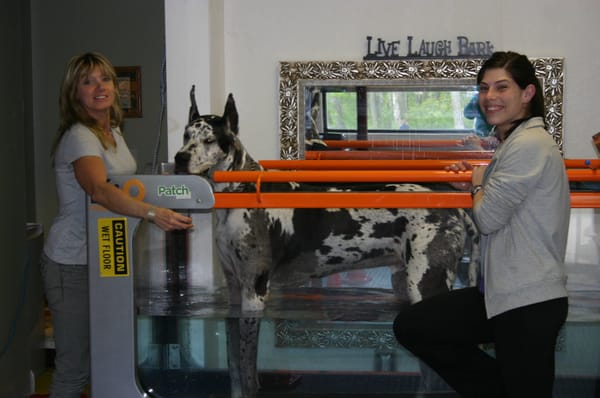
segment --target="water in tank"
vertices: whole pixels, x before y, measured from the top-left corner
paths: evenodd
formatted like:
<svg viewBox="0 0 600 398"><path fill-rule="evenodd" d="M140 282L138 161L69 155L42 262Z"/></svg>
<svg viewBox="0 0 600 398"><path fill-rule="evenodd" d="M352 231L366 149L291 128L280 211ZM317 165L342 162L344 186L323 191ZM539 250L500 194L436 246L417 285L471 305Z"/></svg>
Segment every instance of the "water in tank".
<svg viewBox="0 0 600 398"><path fill-rule="evenodd" d="M399 305L391 289L389 268L383 267L342 273L290 287L273 286L265 312L258 317L260 324L256 362L260 385L258 397L299 397L311 394L371 397L426 393L451 393L451 388L396 343L391 332L391 323ZM239 310L228 304L227 289L217 260L206 256L207 245L197 233L165 233L152 225L144 224L134 240L136 253L137 358L139 383L145 391L152 391L151 397L230 397L230 379L227 349L227 321L239 321ZM560 334L557 350L555 397L591 398L600 395L600 266L600 213L598 209L573 209L569 229L567 264L569 274L570 308L568 323Z"/></svg>

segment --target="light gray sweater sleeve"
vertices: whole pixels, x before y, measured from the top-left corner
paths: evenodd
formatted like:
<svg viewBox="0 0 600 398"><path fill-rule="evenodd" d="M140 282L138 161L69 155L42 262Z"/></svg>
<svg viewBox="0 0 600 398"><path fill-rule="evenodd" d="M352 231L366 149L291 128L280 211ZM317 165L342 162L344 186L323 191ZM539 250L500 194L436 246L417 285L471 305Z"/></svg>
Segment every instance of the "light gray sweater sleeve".
<svg viewBox="0 0 600 398"><path fill-rule="evenodd" d="M547 149L540 146L535 134L527 134L520 134L512 140L508 141L498 150L502 152L498 154L502 161L491 163L484 177L484 194L483 198L474 209L474 215L481 233L488 234L495 232L504 227L514 215L520 205L531 191L539 182L546 164L546 160L550 153Z"/></svg>

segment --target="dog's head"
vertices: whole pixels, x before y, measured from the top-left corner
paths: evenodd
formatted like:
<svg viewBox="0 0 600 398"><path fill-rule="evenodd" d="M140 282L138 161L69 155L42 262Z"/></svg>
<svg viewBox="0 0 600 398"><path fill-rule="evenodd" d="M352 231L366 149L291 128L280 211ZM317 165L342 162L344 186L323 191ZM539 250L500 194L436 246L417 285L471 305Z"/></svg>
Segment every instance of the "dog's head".
<svg viewBox="0 0 600 398"><path fill-rule="evenodd" d="M229 94L225 107L224 114L220 116L214 115L200 115L198 111L195 96L195 85L190 92L191 103L188 122L184 134L184 144L175 157L175 169L177 173L202 175L207 173L213 167L226 160L233 150L238 132L238 115L233 95Z"/></svg>

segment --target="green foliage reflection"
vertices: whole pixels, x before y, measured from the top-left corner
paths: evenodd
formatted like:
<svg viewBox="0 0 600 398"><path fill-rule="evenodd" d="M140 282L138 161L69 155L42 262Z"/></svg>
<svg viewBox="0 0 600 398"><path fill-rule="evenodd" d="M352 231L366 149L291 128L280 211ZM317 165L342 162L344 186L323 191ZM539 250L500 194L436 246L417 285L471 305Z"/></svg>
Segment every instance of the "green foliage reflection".
<svg viewBox="0 0 600 398"><path fill-rule="evenodd" d="M473 129L474 121L465 117L464 110L466 106L476 93L475 89L467 91L373 91L367 93L367 118L369 130L383 130L395 131L407 129L416 130L454 130ZM326 121L328 130L344 130L357 131L357 111L356 92L350 92L327 92L325 96L326 102Z"/></svg>

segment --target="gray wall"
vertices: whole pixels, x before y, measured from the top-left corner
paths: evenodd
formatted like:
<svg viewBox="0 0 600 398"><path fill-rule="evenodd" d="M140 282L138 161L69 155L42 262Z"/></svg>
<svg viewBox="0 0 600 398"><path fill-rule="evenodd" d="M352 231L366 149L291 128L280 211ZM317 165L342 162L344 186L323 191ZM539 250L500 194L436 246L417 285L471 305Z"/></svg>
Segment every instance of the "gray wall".
<svg viewBox="0 0 600 398"><path fill-rule="evenodd" d="M2 144L0 148L0 180L2 187L0 198L0 245L2 252L0 259L0 398L25 397L29 392L29 370L38 366L31 338L41 327L41 284L37 263L27 250L32 246L25 234L25 222L39 222L47 229L56 212L54 177L49 154L58 124L58 91L65 63L73 55L90 50L102 52L116 65L127 66L141 65L143 119L126 119L124 132L129 145L138 162L138 172L149 172L160 127L166 129L166 123L159 127L161 104L161 66L164 56L164 0L106 0L101 3L77 0L3 0L0 16L0 74L3 84L0 96L0 105ZM159 161L166 159L166 137L158 154Z"/></svg>
<svg viewBox="0 0 600 398"><path fill-rule="evenodd" d="M97 51L103 53L117 66L141 66L143 118L128 118L125 122L124 133L129 146L138 162L138 172L149 172L158 135L161 104L161 67L164 56L164 0L106 0L101 3L77 0L31 0L31 23L33 78L33 128L35 139L35 156L36 217L47 229L56 211L56 199L53 174L49 154L58 124L58 92L65 64L71 56L88 51ZM159 152L160 160L166 160L166 137Z"/></svg>
<svg viewBox="0 0 600 398"><path fill-rule="evenodd" d="M28 2L22 3L18 0L8 0L3 2L2 11L0 15L0 50L2 54L0 69L3 85L0 96L0 105L2 144L0 148L0 179L2 186L0 201L1 216L0 237L2 252L0 263L0 396L10 398L19 396L27 389L29 362L29 333L33 328L32 320L26 310L27 298L23 300L22 292L30 287L26 277L31 274L31 267L26 267L25 238L25 223L30 215L27 211L27 198L32 197L28 159L31 153L32 137L28 121L30 114L26 110L30 79L28 68L29 58L27 29L21 28L28 25Z"/></svg>

